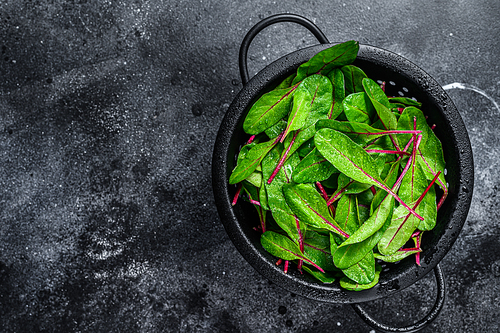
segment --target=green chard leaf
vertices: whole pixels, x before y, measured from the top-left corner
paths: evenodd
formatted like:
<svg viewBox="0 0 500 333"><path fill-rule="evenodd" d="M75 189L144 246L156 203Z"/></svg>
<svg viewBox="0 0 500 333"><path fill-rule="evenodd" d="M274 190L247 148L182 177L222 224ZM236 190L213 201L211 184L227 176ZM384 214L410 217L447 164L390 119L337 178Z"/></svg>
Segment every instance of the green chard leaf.
<svg viewBox="0 0 500 333"><path fill-rule="evenodd" d="M258 134L264 131L274 125L288 114L292 100L293 94L297 87L297 85L289 88L275 89L263 95L253 104L244 121L243 126L244 131L249 134Z"/></svg>
<svg viewBox="0 0 500 333"><path fill-rule="evenodd" d="M328 114L328 119L333 119L337 118L339 114L343 111L342 103L345 97L345 87L344 74L339 68L335 68L327 74L327 78L328 77L332 83L333 87L333 102L330 110Z"/></svg>
<svg viewBox="0 0 500 333"><path fill-rule="evenodd" d="M278 137L286 128L287 124L286 120L282 119L277 122L277 123L265 130L265 134L271 139L274 139Z"/></svg>
<svg viewBox="0 0 500 333"><path fill-rule="evenodd" d="M301 129L315 124L318 119L327 118L332 102L332 84L327 77L319 75L313 75L304 79L299 85L294 95L292 109L288 118L288 124L284 135L281 141L284 141L285 137L292 131Z"/></svg>
<svg viewBox="0 0 500 333"><path fill-rule="evenodd" d="M300 161L297 154L293 154L284 164L271 184L267 184L264 180L267 196L267 201L273 217L278 226L283 229L294 242L299 243L301 237L306 231L306 224L299 220L298 222L294 214L287 204L282 190L283 184L291 182L292 176L292 171L299 162ZM268 179L275 167L280 157L281 151L283 148L281 144L279 144L262 160L262 168L264 179Z"/></svg>
<svg viewBox="0 0 500 333"><path fill-rule="evenodd" d="M394 206L394 198L386 193L386 197L371 216L346 240L338 247L336 252L333 255L334 262L337 267L341 269L345 269L355 264L364 258L363 257L375 247L390 224Z"/></svg>
<svg viewBox="0 0 500 333"><path fill-rule="evenodd" d="M356 66L352 65L346 65L341 68L342 73L343 72L345 80L345 87L346 95L359 92L363 92L364 90L362 83L362 80L367 77L363 70Z"/></svg>
<svg viewBox="0 0 500 333"><path fill-rule="evenodd" d="M380 274L382 270L382 266L376 265L375 276L372 282L371 282L367 284L360 284L346 277L341 278L340 281L340 286L345 289L348 290L355 291L359 291L369 289L373 287L378 283Z"/></svg>
<svg viewBox="0 0 500 333"><path fill-rule="evenodd" d="M293 180L297 183L301 183L321 181L328 179L332 174L338 171L333 165L322 156L316 148L314 148L297 166L294 171Z"/></svg>
<svg viewBox="0 0 500 333"><path fill-rule="evenodd" d="M381 180L374 160L363 148L355 143L344 134L327 128L318 131L315 135L315 143L317 148L323 156L329 160L338 170L356 181L377 186L383 189L394 197L398 202L415 216L420 219L423 219L402 200Z"/></svg>
<svg viewBox="0 0 500 333"><path fill-rule="evenodd" d="M319 130L323 128L329 128L341 132L345 134L352 140L359 145L364 145L371 141L382 137L387 136L386 131L378 128L375 128L364 123L353 122L343 121L339 121L331 119L326 119L324 120L319 120L316 124L316 130Z"/></svg>
<svg viewBox="0 0 500 333"><path fill-rule="evenodd" d="M376 274L375 265L375 261L374 256L372 251L369 251L362 259L355 264L346 269L343 269L342 272L350 279L354 281L359 284L369 284L373 282L375 278Z"/></svg>
<svg viewBox="0 0 500 333"><path fill-rule="evenodd" d="M335 219L343 231L344 230L347 234L352 235L359 227L359 218L357 208L357 201L355 196L348 195L344 195L338 202L336 210Z"/></svg>
<svg viewBox="0 0 500 333"><path fill-rule="evenodd" d="M397 120L394 114L390 110L390 104L388 99L384 91L380 87L380 85L371 79L365 78L362 82L366 93L370 99L379 117L383 124L385 129L390 130L395 130L397 127Z"/></svg>
<svg viewBox="0 0 500 333"><path fill-rule="evenodd" d="M355 143L346 135L337 131L328 128L324 128L317 131L315 135L315 144L320 153L341 172L354 180L359 182L378 186L382 183L373 159L363 148Z"/></svg>
<svg viewBox="0 0 500 333"><path fill-rule="evenodd" d="M392 103L402 104L406 106L414 106L420 108L422 104L422 103L419 102L410 98L404 97L389 97L389 102Z"/></svg>
<svg viewBox="0 0 500 333"><path fill-rule="evenodd" d="M287 203L291 209L300 220L313 227L326 229L344 236L347 236L341 229L338 224L331 215L325 200L312 184L284 184L283 191Z"/></svg>
<svg viewBox="0 0 500 333"><path fill-rule="evenodd" d="M314 140L315 139L311 138L310 139L303 143L298 150L297 149L300 158L304 158L306 156L314 149L315 149Z"/></svg>
<svg viewBox="0 0 500 333"><path fill-rule="evenodd" d="M376 112L368 95L364 92L349 94L343 101L343 106L344 112L348 120L351 122L363 123L370 124L374 118L376 114Z"/></svg>
<svg viewBox="0 0 500 333"><path fill-rule="evenodd" d="M259 187L261 186L262 180L262 173L258 171L254 171L253 173L248 176L245 180L246 180L254 186Z"/></svg>
<svg viewBox="0 0 500 333"><path fill-rule="evenodd" d="M320 267L322 267L325 271L329 271L336 270L336 267L334 266L332 256L330 252L329 246L325 248L320 248L316 246L307 242L307 239L304 243L304 254Z"/></svg>
<svg viewBox="0 0 500 333"><path fill-rule="evenodd" d="M241 160L238 157L238 162L236 167L233 171L229 179L229 184L235 184L245 179L252 174L255 169L259 166L262 160L273 147L277 144L277 140L270 140L270 141L257 144L252 147L248 151Z"/></svg>
<svg viewBox="0 0 500 333"><path fill-rule="evenodd" d="M313 262L312 260L304 255L297 244L285 236L272 231L267 231L261 235L261 244L266 251L275 256L284 260L302 260L306 263L311 265L323 272L325 271Z"/></svg>
<svg viewBox="0 0 500 333"><path fill-rule="evenodd" d="M444 190L447 190L446 181L444 177L445 162L441 143L427 123L427 121L423 112L415 107L407 107L403 112L398 122L398 129L407 130L413 130L415 118L416 118L416 129L421 131L422 139L419 148L417 159L428 180L432 180L439 170L441 173L436 183ZM406 144L410 139L412 135L401 135L401 142Z"/></svg>
<svg viewBox="0 0 500 333"><path fill-rule="evenodd" d="M377 259L390 263L394 263L402 260L413 254L415 254L421 252L420 250L415 250L407 251L403 250L399 250L394 253L395 254L389 255L382 255L374 252L374 256L376 260Z"/></svg>
<svg viewBox="0 0 500 333"><path fill-rule="evenodd" d="M390 225L383 235L378 244L378 251L383 255L389 255L393 254L405 244L410 239L412 234L417 228L420 221L414 216L408 213L408 211L402 206L398 206L394 211Z"/></svg>
<svg viewBox="0 0 500 333"><path fill-rule="evenodd" d="M336 279L334 275L328 272L323 273L317 270L312 269L306 266L302 266L303 269L308 273L321 282L326 284L330 284L334 282Z"/></svg>
<svg viewBox="0 0 500 333"><path fill-rule="evenodd" d="M338 44L337 44L316 54L307 62L301 65L297 70L297 75L293 81L292 84L298 83L305 78L310 75L324 71L325 72L329 71L334 68L343 66L352 63L356 58L359 48L359 42L355 41L350 41Z"/></svg>

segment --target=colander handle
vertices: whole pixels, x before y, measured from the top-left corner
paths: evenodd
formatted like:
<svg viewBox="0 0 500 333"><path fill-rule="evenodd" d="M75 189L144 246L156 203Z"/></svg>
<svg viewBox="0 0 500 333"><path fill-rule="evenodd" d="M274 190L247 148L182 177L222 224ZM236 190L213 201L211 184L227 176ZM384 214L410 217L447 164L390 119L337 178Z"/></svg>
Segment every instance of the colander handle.
<svg viewBox="0 0 500 333"><path fill-rule="evenodd" d="M244 85L250 80L247 65L247 55L250 44L256 35L265 28L273 24L283 22L291 22L300 24L309 30L318 40L322 44L328 44L329 42L327 38L319 28L311 21L301 16L294 14L277 14L264 19L250 29L244 38L240 47L239 56L239 65L241 78Z"/></svg>
<svg viewBox="0 0 500 333"><path fill-rule="evenodd" d="M437 299L431 311L422 319L416 323L405 327L393 327L382 324L373 319L359 304L352 304L353 308L356 312L367 324L373 328L383 332L402 332L407 333L416 332L422 329L431 323L439 314L444 304L445 296L445 285L443 273L438 263L434 269L437 285Z"/></svg>

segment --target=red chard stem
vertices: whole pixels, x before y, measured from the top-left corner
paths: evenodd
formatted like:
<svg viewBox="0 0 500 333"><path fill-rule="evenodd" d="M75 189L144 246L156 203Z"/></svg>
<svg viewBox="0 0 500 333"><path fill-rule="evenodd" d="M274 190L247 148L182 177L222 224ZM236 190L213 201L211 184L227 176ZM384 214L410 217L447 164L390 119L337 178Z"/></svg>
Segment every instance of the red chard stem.
<svg viewBox="0 0 500 333"><path fill-rule="evenodd" d="M410 155L409 153L404 151L384 150L373 149L369 149L365 151L369 153L378 153L395 154L406 155Z"/></svg>
<svg viewBox="0 0 500 333"><path fill-rule="evenodd" d="M276 266L278 266L282 263L282 259L280 259L276 262Z"/></svg>
<svg viewBox="0 0 500 333"><path fill-rule="evenodd" d="M277 167L275 169L267 182L268 184L272 184L271 183L276 176L286 160L288 156L288 154L300 130L297 130L294 135L290 144L278 163Z"/></svg>
<svg viewBox="0 0 500 333"><path fill-rule="evenodd" d="M328 201L328 195L325 190L321 183L319 181L317 182L316 183L316 184L322 195L325 200Z"/></svg>
<svg viewBox="0 0 500 333"><path fill-rule="evenodd" d="M247 145L251 143L252 143L256 136L257 135L252 135L249 139L246 144Z"/></svg>
<svg viewBox="0 0 500 333"><path fill-rule="evenodd" d="M255 204L253 205L261 206L260 202L252 199L249 199L250 203Z"/></svg>
<svg viewBox="0 0 500 333"><path fill-rule="evenodd" d="M232 206L236 205L238 199L242 188L242 183L240 183L242 182L238 183L236 192L232 202Z"/></svg>
<svg viewBox="0 0 500 333"><path fill-rule="evenodd" d="M417 251L421 252L422 250L420 248L416 247L414 248L404 248L397 250L401 252Z"/></svg>
<svg viewBox="0 0 500 333"><path fill-rule="evenodd" d="M284 273L286 274L288 272L288 268L289 262L290 261L286 260L284 266Z"/></svg>
<svg viewBox="0 0 500 333"><path fill-rule="evenodd" d="M330 206L337 200L338 200L340 196L347 188L350 185L355 181L351 180L350 182L339 191L333 194L331 198L327 201L327 205Z"/></svg>
<svg viewBox="0 0 500 333"><path fill-rule="evenodd" d="M262 208L261 209L260 204L259 202L258 211L259 209L259 214L261 225L262 233L265 233L266 231L266 223L264 214Z"/></svg>

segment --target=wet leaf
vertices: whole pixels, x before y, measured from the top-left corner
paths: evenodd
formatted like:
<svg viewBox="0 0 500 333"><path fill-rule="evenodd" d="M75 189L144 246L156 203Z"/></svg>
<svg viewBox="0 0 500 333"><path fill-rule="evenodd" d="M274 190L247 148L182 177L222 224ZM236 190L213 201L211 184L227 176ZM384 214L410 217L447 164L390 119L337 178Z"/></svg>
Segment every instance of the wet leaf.
<svg viewBox="0 0 500 333"><path fill-rule="evenodd" d="M374 253L375 259L378 259L384 261L384 262L393 263L400 261L406 258L411 255L421 252L420 250L404 251L400 250L395 253L391 255L383 255L376 253Z"/></svg>
<svg viewBox="0 0 500 333"><path fill-rule="evenodd" d="M284 260L302 260L306 263L312 265L321 271L325 271L320 267L318 266L301 252L299 246L287 237L272 231L267 231L261 235L261 244L267 252L275 256Z"/></svg>
<svg viewBox="0 0 500 333"><path fill-rule="evenodd" d="M335 219L340 227L349 235L353 234L359 227L359 219L357 209L357 201L355 196L348 195L344 195L339 201L337 205Z"/></svg>
<svg viewBox="0 0 500 333"><path fill-rule="evenodd" d="M308 76L318 73L322 71L327 72L334 68L340 67L352 63L356 57L359 49L359 42L355 41L350 41L339 44L337 44L320 52L314 56L308 61L297 68L297 74L293 81L294 84L299 82Z"/></svg>
<svg viewBox="0 0 500 333"><path fill-rule="evenodd" d="M376 113L371 101L367 94L364 92L360 92L358 93L354 93L346 97L343 101L343 106L344 112L347 118L350 122L354 122L370 124Z"/></svg>
<svg viewBox="0 0 500 333"><path fill-rule="evenodd" d="M287 203L296 216L302 221L311 226L328 230L338 233L342 235L343 233L337 223L330 214L330 212L323 197L317 191L313 185L309 184L284 184L283 191Z"/></svg>
<svg viewBox="0 0 500 333"><path fill-rule="evenodd" d="M390 110L390 104L388 99L384 91L380 87L378 83L369 78L365 78L362 82L366 93L370 99L380 119L383 124L385 129L391 130L395 130L397 127L397 120L394 114Z"/></svg>
<svg viewBox="0 0 500 333"><path fill-rule="evenodd" d="M346 269L341 270L346 276L348 278L354 281L359 284L369 284L373 282L375 278L375 260L372 251L369 251L363 258L363 259L359 261L355 264Z"/></svg>
<svg viewBox="0 0 500 333"><path fill-rule="evenodd" d="M333 255L334 262L337 267L341 269L345 269L355 264L364 258L363 257L375 247L390 224L394 206L394 198L388 194L385 199L368 219L345 241L341 244Z"/></svg>
<svg viewBox="0 0 500 333"><path fill-rule="evenodd" d="M373 287L378 283L380 274L382 270L381 266L377 265L376 267L375 274L373 281L367 284L360 284L346 277L341 278L340 281L340 286L345 289L348 290L355 291L359 291L369 289Z"/></svg>
<svg viewBox="0 0 500 333"><path fill-rule="evenodd" d="M362 84L362 80L367 77L363 70L356 66L352 65L346 65L341 68L342 73L343 72L345 80L345 85L346 95L350 94L364 91Z"/></svg>
<svg viewBox="0 0 500 333"><path fill-rule="evenodd" d="M328 119L333 119L337 118L339 114L343 111L342 103L345 97L345 88L344 73L338 68L336 68L327 74L327 78L328 77L332 83L333 89L333 99L330 111L328 113Z"/></svg>
<svg viewBox="0 0 500 333"><path fill-rule="evenodd" d="M270 141L257 144L250 148L248 152L244 156L241 160L239 160L236 167L233 171L230 177L229 182L231 184L235 184L245 179L252 174L255 169L259 166L262 160L265 156L276 144L276 140L270 140Z"/></svg>
<svg viewBox="0 0 500 333"><path fill-rule="evenodd" d="M348 137L344 134L328 128L324 128L316 132L315 137L315 144L320 153L341 172L354 180L359 182L378 186L382 181L379 175L373 159L363 148L355 143Z"/></svg>
<svg viewBox="0 0 500 333"><path fill-rule="evenodd" d="M298 86L292 86L294 87L273 90L263 95L253 104L244 121L243 126L244 131L249 134L258 134L264 131L274 125L289 113L290 107L292 101L293 93Z"/></svg>
<svg viewBox="0 0 500 333"><path fill-rule="evenodd" d="M338 171L333 165L322 156L316 148L314 148L297 166L294 171L293 180L298 183L303 183L321 181L328 179L332 174Z"/></svg>
<svg viewBox="0 0 500 333"><path fill-rule="evenodd" d="M327 284L331 284L332 283L336 280L335 276L331 273L327 272L323 273L319 271L310 268L306 266L301 267L308 273L323 283Z"/></svg>

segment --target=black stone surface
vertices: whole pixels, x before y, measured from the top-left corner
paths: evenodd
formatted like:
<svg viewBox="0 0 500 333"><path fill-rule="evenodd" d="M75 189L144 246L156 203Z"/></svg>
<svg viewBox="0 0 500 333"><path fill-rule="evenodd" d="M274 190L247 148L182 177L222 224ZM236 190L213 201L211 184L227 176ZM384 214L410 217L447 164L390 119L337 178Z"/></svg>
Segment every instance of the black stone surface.
<svg viewBox="0 0 500 333"><path fill-rule="evenodd" d="M216 214L211 187L211 154L218 127L230 102L241 88L237 59L239 45L246 32L259 20L275 13L294 12L315 21L331 41L357 40L396 52L420 66L445 87L462 115L473 146L476 186L468 220L453 248L441 263L448 289L445 307L435 322L422 332L499 332L500 275L499 179L500 71L499 62L500 4L496 1L374 1L315 1L289 2L247 1L62 1L5 0L0 3L0 327L7 332L372 332L349 306L319 303L279 289L249 267L229 240ZM365 304L367 309L382 322L402 325L418 320L431 308L435 293L434 278L430 275L395 296ZM264 30L253 42L249 53L251 74L279 57L316 41L300 26L281 24Z"/></svg>

